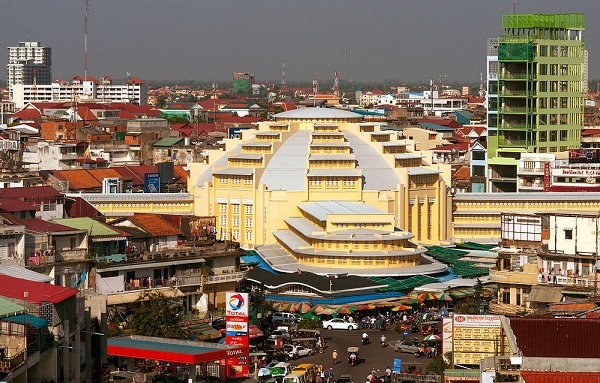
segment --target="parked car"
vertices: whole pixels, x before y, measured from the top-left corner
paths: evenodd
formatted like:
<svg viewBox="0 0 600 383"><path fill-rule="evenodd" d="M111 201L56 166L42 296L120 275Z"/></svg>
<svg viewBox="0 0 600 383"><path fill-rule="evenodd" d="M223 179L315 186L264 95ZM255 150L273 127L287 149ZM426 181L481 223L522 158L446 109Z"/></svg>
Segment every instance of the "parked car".
<svg viewBox="0 0 600 383"><path fill-rule="evenodd" d="M412 354L419 355L423 346L419 341L415 340L406 340L402 341L400 340L392 344L396 352L410 353Z"/></svg>
<svg viewBox="0 0 600 383"><path fill-rule="evenodd" d="M289 332L285 329L279 329L275 330L268 336L267 341L271 343L275 343L277 338L281 337L285 337L289 338Z"/></svg>
<svg viewBox="0 0 600 383"><path fill-rule="evenodd" d="M326 329L330 330L335 329L342 329L355 330L359 328L358 324L354 322L348 322L341 318L334 318L330 320L323 321L323 328Z"/></svg>
<svg viewBox="0 0 600 383"><path fill-rule="evenodd" d="M348 374L341 374L335 381L335 383L354 383L353 380L352 375Z"/></svg>
<svg viewBox="0 0 600 383"><path fill-rule="evenodd" d="M313 354L313 350L311 348L307 348L303 346L297 345L299 346L292 346L290 350L288 353L289 357L295 359L304 356L309 356Z"/></svg>
<svg viewBox="0 0 600 383"><path fill-rule="evenodd" d="M273 312L271 319L272 323L276 324L280 323L285 320L287 320L291 321L295 323L299 322L302 318L298 315L293 313L279 312L275 312L274 314Z"/></svg>

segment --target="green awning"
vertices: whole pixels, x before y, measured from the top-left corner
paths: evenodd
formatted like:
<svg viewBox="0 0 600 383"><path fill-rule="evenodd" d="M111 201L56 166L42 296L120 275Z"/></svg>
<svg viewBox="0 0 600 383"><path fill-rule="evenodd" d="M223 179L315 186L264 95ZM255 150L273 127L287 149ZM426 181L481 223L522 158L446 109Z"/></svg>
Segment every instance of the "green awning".
<svg viewBox="0 0 600 383"><path fill-rule="evenodd" d="M22 315L17 315L5 318L0 321L22 324L26 325L25 324L29 327L33 327L37 329L43 328L43 327L47 326L49 322L46 319L29 314L20 314Z"/></svg>

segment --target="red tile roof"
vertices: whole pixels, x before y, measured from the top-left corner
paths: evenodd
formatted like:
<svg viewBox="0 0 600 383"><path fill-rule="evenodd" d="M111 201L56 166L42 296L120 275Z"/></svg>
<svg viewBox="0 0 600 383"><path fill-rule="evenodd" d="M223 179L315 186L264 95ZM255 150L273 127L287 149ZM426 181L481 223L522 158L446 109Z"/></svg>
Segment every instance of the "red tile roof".
<svg viewBox="0 0 600 383"><path fill-rule="evenodd" d="M600 320L579 318L575 319L568 318L548 319L520 318L510 318L510 325L516 338L517 345L524 357L582 358L600 358L600 343L597 336L590 336L590 334L600 334ZM565 345L573 345L566 348Z"/></svg>
<svg viewBox="0 0 600 383"><path fill-rule="evenodd" d="M227 114L222 114L217 116L217 122L220 123L228 123L226 122L235 123L250 123L264 121L265 119L266 118L259 117L247 116L243 117L235 116Z"/></svg>
<svg viewBox="0 0 600 383"><path fill-rule="evenodd" d="M521 374L525 382L530 383L600 383L600 372L576 372L568 371L570 372L548 371L521 371ZM556 368L560 368L560 366L556 366Z"/></svg>
<svg viewBox="0 0 600 383"><path fill-rule="evenodd" d="M90 107L84 106L78 106L77 109L77 113L82 120L88 122L96 122L99 120L98 119L94 113L92 112Z"/></svg>
<svg viewBox="0 0 600 383"><path fill-rule="evenodd" d="M24 292L28 293L27 301L36 304L40 304L43 302L48 302L56 304L76 295L79 290L68 287L57 286L45 283L31 281L0 274L0 296L20 300L24 300Z"/></svg>
<svg viewBox="0 0 600 383"><path fill-rule="evenodd" d="M181 231L169 223L166 219L159 215L153 214L140 214L136 213L131 217L128 218L145 231L155 236L172 236L184 234Z"/></svg>
<svg viewBox="0 0 600 383"><path fill-rule="evenodd" d="M42 115L38 110L29 108L27 109L23 109L17 112L12 115L13 118L18 118L22 120L25 120L37 118L41 116Z"/></svg>
<svg viewBox="0 0 600 383"><path fill-rule="evenodd" d="M102 188L102 182L98 180L94 177L86 170L78 169L72 170L58 170L54 173L60 173L69 183L69 189L74 190Z"/></svg>
<svg viewBox="0 0 600 383"><path fill-rule="evenodd" d="M103 169L91 169L87 170L89 174L101 183L101 185L104 180L104 178L121 178L121 176L119 172L112 168L105 168Z"/></svg>
<svg viewBox="0 0 600 383"><path fill-rule="evenodd" d="M142 80L137 77L134 77L128 81L128 84L145 84L145 81Z"/></svg>

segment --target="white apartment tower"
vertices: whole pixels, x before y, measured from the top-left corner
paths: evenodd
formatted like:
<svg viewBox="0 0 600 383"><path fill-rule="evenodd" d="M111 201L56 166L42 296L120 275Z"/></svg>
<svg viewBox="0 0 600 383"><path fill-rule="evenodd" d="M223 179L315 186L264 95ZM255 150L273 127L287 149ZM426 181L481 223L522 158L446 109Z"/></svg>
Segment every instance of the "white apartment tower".
<svg viewBox="0 0 600 383"><path fill-rule="evenodd" d="M51 65L51 48L42 46L40 42L20 42L18 47L8 47L7 81L7 85L10 91L12 85L19 84L29 85L33 84L42 85L51 84L52 80Z"/></svg>

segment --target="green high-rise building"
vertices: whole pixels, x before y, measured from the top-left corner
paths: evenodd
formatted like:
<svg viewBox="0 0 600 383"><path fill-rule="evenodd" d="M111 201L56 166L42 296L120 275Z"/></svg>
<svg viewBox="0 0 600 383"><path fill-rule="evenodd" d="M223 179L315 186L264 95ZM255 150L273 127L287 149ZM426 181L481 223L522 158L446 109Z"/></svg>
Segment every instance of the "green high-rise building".
<svg viewBox="0 0 600 383"><path fill-rule="evenodd" d="M584 29L585 19L583 14L510 14L502 17L503 35L499 36L497 42L497 63L488 57L488 191L517 192L517 163L521 153L548 153L561 152L580 147L580 134L583 124L585 67L584 62L585 50L582 33Z"/></svg>

